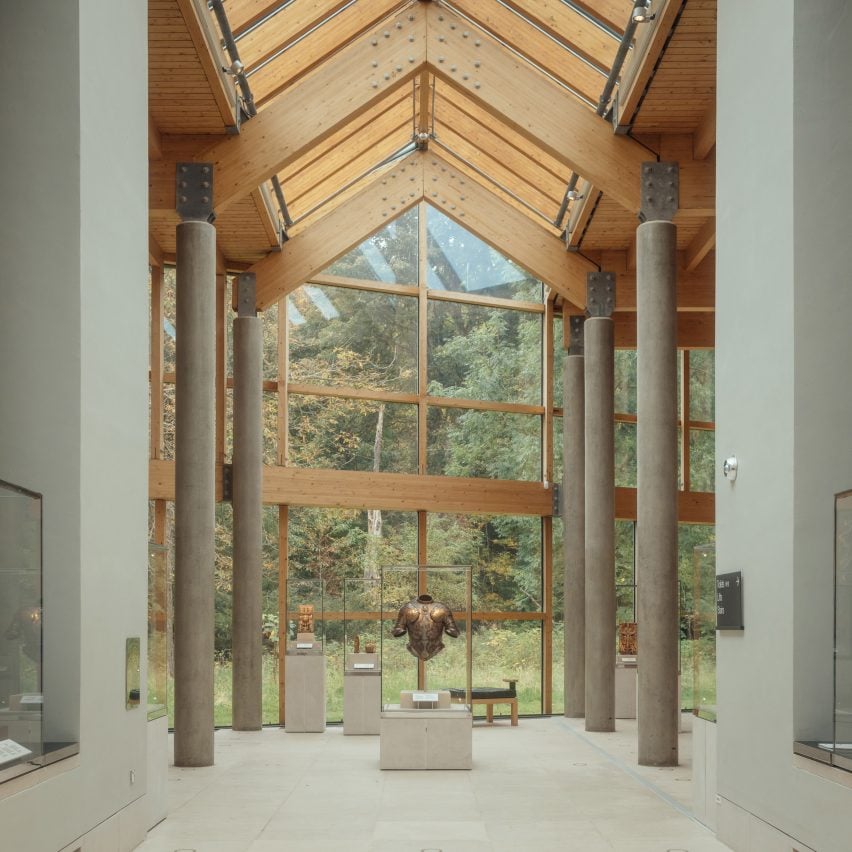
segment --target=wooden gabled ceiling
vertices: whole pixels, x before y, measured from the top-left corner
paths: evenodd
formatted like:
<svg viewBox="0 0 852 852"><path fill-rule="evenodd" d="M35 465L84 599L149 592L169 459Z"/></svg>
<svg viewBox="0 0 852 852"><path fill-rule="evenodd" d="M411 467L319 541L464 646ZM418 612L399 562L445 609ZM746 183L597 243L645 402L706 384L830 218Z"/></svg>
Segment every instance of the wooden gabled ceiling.
<svg viewBox="0 0 852 852"><path fill-rule="evenodd" d="M671 158L681 162L681 209L676 220L684 268L696 269L714 248L715 0L653 0L654 23L637 28L612 104L613 122L597 115L595 110L634 3L626 0L224 0L224 6L258 111L256 116L240 120L237 88L214 15L202 0L149 0L150 81L151 237L166 258L174 252L174 166L179 160L213 161L218 243L226 264L237 270L257 263L260 302L269 303L351 247L340 242L343 234L358 242L398 212L424 198L491 243L498 244L516 260L577 305L584 304L583 270L594 267L578 251L598 263L605 252L622 251L629 267L639 202L639 168L642 161ZM403 161L409 186L396 205L382 202L381 180L396 180ZM278 177L292 222L283 248L279 241L283 220L269 182ZM311 258L287 273L286 283L259 283L284 258ZM578 176L578 195L558 222L560 208L572 172ZM468 191L452 194L443 169L467 183ZM340 227L358 206L359 228ZM417 134L424 134L425 150L413 150Z"/></svg>

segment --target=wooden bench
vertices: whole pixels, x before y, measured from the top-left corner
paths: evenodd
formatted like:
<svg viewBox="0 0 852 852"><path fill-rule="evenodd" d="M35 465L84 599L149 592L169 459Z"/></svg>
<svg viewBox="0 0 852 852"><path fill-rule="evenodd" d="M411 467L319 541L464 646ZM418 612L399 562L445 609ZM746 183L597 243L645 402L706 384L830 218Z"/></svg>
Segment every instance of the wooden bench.
<svg viewBox="0 0 852 852"><path fill-rule="evenodd" d="M485 705L486 711L486 720L489 724L493 724L494 718L494 704L508 704L510 708L512 726L518 726L518 701L516 693L517 678L504 678L503 681L509 685L505 688L491 687L472 688L471 705ZM466 690L450 688L451 700L456 703L464 703L466 699Z"/></svg>

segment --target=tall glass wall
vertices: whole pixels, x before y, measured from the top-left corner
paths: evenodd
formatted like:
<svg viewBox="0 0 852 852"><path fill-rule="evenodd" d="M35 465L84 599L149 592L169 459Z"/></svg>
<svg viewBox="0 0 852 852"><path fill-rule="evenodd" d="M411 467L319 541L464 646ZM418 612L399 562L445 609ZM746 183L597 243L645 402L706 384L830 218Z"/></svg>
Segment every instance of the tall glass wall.
<svg viewBox="0 0 852 852"><path fill-rule="evenodd" d="M540 282L438 211L424 204L403 215L263 313L263 462L292 468L440 477L528 483L562 481L563 321ZM298 506L265 506L263 528L264 721L279 721L283 657L278 635L287 578L322 576L326 581L326 650L329 660L328 719L341 718L344 629L343 580L376 576L383 566L424 563L473 565L474 680L484 685L501 685L503 678L517 676L521 712L561 711L563 655L562 527L559 519L524 513L522 502L509 514L487 514L487 500L457 514ZM680 486L691 491L713 490L713 351L685 351L679 355ZM217 506L215 584L216 724L228 725L231 718L231 506L222 502ZM162 436L152 435L152 459L174 458L176 312L174 270L164 270L159 309L152 303L152 321L159 316L162 343L157 391L151 398L161 416ZM623 349L615 355L615 431L616 487L636 488L636 351ZM232 455L233 346L230 317L231 280L219 289L223 344L218 355L225 417L217 433L217 462L228 463ZM635 621L634 522L628 518L616 522L616 588L619 621ZM698 541L711 541L713 531L681 527L682 555ZM169 567L165 608L170 616L172 571ZM684 676L684 704L691 706L691 682ZM169 650L165 665L170 690L173 659ZM682 583L682 607L689 610L689 591Z"/></svg>

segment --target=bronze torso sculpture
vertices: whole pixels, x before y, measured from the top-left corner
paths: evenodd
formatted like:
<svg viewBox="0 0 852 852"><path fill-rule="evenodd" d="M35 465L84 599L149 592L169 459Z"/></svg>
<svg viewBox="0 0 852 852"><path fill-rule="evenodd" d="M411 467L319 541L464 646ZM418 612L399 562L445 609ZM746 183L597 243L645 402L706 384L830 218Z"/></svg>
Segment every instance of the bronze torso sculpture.
<svg viewBox="0 0 852 852"><path fill-rule="evenodd" d="M443 632L454 638L459 637L459 630L448 605L434 600L430 595L424 594L406 603L400 608L397 620L392 632L394 637L400 637L407 632L409 636L408 651L420 660L426 661L438 654L444 647L441 640Z"/></svg>

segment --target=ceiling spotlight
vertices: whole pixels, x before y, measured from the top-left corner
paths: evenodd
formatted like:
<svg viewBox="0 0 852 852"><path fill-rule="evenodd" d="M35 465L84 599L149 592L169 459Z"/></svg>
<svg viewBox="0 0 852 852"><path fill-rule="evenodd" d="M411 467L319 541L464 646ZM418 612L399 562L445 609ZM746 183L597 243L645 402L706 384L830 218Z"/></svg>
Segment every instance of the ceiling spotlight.
<svg viewBox="0 0 852 852"><path fill-rule="evenodd" d="M632 11L632 20L636 23L646 23L654 19L656 15L650 14L651 0L637 0Z"/></svg>
<svg viewBox="0 0 852 852"><path fill-rule="evenodd" d="M231 65L228 70L235 77L240 75L244 70L244 65L239 59L235 59Z"/></svg>
<svg viewBox="0 0 852 852"><path fill-rule="evenodd" d="M577 189L572 189L567 192L566 196L569 201L576 201L580 200L584 197Z"/></svg>

